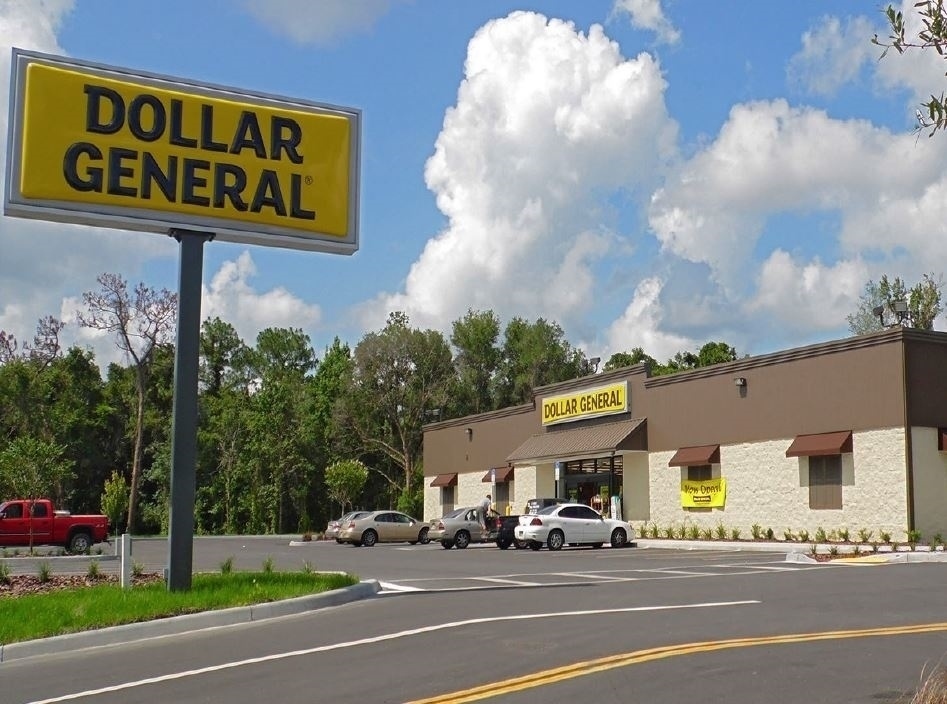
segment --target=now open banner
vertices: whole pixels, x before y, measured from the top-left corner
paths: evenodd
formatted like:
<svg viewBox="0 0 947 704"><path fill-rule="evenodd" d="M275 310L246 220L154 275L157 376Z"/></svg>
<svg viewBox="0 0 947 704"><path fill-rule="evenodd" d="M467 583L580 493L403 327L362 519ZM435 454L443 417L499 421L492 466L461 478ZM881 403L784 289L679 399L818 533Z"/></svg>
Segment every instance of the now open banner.
<svg viewBox="0 0 947 704"><path fill-rule="evenodd" d="M726 480L722 477L713 479L698 481L685 480L681 482L681 508L721 508L725 506L726 492Z"/></svg>

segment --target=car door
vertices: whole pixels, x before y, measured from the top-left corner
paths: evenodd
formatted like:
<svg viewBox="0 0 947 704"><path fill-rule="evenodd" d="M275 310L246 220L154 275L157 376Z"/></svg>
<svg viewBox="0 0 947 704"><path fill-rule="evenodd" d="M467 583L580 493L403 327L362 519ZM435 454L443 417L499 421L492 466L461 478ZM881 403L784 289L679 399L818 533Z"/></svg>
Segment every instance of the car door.
<svg viewBox="0 0 947 704"><path fill-rule="evenodd" d="M609 541L608 529L600 514L590 507L584 506L577 508L577 517L582 523L582 542L597 543Z"/></svg>
<svg viewBox="0 0 947 704"><path fill-rule="evenodd" d="M0 518L0 535L2 535L4 545L22 545L27 544L28 540L27 533L28 526L26 517L24 514L24 502L10 502L4 508L3 514Z"/></svg>
<svg viewBox="0 0 947 704"><path fill-rule="evenodd" d="M27 527L27 540L29 541L29 531L32 530L32 539L33 543L38 543L49 542L52 538L53 516L49 514L48 504L43 502L34 502L32 508L32 518Z"/></svg>
<svg viewBox="0 0 947 704"><path fill-rule="evenodd" d="M565 506L558 511L555 523L563 531L564 537L566 543L579 543L584 541L585 525L585 521L579 517L579 510L583 507L575 506Z"/></svg>
<svg viewBox="0 0 947 704"><path fill-rule="evenodd" d="M391 512L384 512L376 515L372 523L372 527L377 533L379 542L391 542L395 539L393 536L396 532L396 527Z"/></svg>
<svg viewBox="0 0 947 704"><path fill-rule="evenodd" d="M394 513L394 518L398 536L397 541L413 542L417 541L421 526L420 523L407 514L399 513Z"/></svg>
<svg viewBox="0 0 947 704"><path fill-rule="evenodd" d="M472 537L474 540L483 539L478 508L474 508L465 512L463 519L463 529L467 531Z"/></svg>

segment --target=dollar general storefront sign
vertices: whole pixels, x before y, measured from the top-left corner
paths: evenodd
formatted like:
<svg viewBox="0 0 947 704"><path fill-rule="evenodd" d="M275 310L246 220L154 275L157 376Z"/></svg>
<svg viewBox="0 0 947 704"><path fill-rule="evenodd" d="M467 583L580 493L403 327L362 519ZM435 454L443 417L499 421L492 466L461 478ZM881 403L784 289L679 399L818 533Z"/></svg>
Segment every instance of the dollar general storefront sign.
<svg viewBox="0 0 947 704"><path fill-rule="evenodd" d="M712 507L721 508L725 506L726 492L726 481L723 477L714 479L699 481L686 480L681 482L681 508L691 508Z"/></svg>
<svg viewBox="0 0 947 704"><path fill-rule="evenodd" d="M13 215L163 232L181 226L214 232L222 240L352 254L357 249L358 173L360 115L358 111L250 93L44 55L14 50L10 145L4 201L5 213Z"/></svg>
<svg viewBox="0 0 947 704"><path fill-rule="evenodd" d="M625 412L628 410L627 381L583 390L570 394L550 397L542 399L542 425L546 425Z"/></svg>

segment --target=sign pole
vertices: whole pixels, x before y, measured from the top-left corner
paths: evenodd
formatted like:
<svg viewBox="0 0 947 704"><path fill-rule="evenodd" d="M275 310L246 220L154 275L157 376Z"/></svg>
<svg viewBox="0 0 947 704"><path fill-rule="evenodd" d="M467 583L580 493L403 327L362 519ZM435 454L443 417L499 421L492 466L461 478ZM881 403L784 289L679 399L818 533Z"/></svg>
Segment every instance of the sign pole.
<svg viewBox="0 0 947 704"><path fill-rule="evenodd" d="M193 545L197 431L198 380L203 244L213 238L213 234L173 228L170 233L180 244L177 329L175 354L172 429L172 458L170 484L169 560L167 574L167 587L169 591L183 591L191 589Z"/></svg>

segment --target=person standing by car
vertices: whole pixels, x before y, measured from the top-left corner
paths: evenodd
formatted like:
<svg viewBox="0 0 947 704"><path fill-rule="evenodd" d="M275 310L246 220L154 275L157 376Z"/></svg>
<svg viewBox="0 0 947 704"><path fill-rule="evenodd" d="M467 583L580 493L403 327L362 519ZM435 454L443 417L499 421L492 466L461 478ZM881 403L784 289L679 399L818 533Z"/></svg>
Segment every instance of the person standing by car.
<svg viewBox="0 0 947 704"><path fill-rule="evenodd" d="M491 494L486 494L485 498L480 502L478 514L484 538L488 532L488 517L492 502Z"/></svg>

